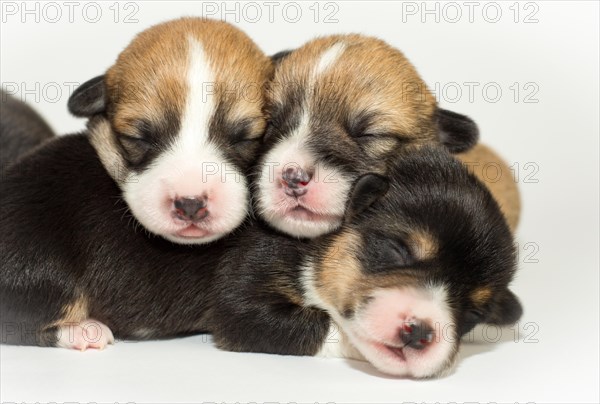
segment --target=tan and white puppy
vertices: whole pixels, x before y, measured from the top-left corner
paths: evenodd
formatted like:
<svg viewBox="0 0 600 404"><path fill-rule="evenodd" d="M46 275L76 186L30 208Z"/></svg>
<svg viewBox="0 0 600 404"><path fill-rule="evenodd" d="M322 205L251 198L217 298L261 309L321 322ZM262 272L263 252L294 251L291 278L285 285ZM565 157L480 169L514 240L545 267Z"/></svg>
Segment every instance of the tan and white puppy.
<svg viewBox="0 0 600 404"><path fill-rule="evenodd" d="M278 230L293 236L311 238L335 230L341 223L349 192L354 181L367 172L385 174L399 152L407 146L441 142L454 152L466 150L476 142L478 134L476 124L465 116L439 109L433 96L408 60L397 50L379 39L352 34L330 36L313 40L296 50L274 55L277 65L270 88L269 101L270 123L265 136L268 149L261 162L261 170L257 177L257 212Z"/></svg>
<svg viewBox="0 0 600 404"><path fill-rule="evenodd" d="M132 214L146 230L177 243L194 244L210 242L230 232L242 223L248 212L249 194L245 171L253 161L266 125L263 98L264 87L272 72L272 63L243 32L227 23L197 18L183 18L154 26L138 35L119 56L116 62L104 75L90 80L77 89L69 101L69 109L74 115L93 118L88 126L92 142L106 168L123 191L123 196Z"/></svg>

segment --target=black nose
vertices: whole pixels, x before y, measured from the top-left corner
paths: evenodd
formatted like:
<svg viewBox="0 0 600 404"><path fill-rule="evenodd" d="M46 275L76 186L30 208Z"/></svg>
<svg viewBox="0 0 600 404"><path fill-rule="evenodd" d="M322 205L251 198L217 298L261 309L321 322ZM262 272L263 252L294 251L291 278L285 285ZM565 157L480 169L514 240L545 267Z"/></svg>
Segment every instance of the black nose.
<svg viewBox="0 0 600 404"><path fill-rule="evenodd" d="M427 323L421 321L416 320L404 323L400 331L400 337L405 347L409 347L413 349L422 350L433 341L434 331Z"/></svg>
<svg viewBox="0 0 600 404"><path fill-rule="evenodd" d="M304 195L307 191L306 187L312 179L312 175L305 170L299 167L288 167L283 171L282 176L282 182L285 188L286 195L295 196L299 196Z"/></svg>
<svg viewBox="0 0 600 404"><path fill-rule="evenodd" d="M299 167L289 167L282 172L282 178L286 186L293 189L303 187L307 185L310 181L312 177L308 172Z"/></svg>
<svg viewBox="0 0 600 404"><path fill-rule="evenodd" d="M182 197L184 198L179 198L174 201L175 214L179 219L186 220L190 220L195 221L203 219L208 215L208 210L206 209L207 203L206 198L190 197Z"/></svg>

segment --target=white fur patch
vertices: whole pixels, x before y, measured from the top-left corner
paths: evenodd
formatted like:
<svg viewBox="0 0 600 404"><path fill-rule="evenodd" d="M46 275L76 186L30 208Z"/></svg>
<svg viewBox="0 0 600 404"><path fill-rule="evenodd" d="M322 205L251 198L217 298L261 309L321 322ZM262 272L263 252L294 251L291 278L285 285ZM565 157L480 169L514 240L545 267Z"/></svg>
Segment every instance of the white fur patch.
<svg viewBox="0 0 600 404"><path fill-rule="evenodd" d="M209 125L211 117L214 113L216 104L213 95L210 90L215 81L213 72L210 67L210 63L204 52L202 45L196 40L190 37L188 40L189 48L187 77L188 89L188 96L186 102L185 110L182 116L180 133L178 138L177 145L174 149L182 152L187 153L202 149L208 146Z"/></svg>
<svg viewBox="0 0 600 404"><path fill-rule="evenodd" d="M327 336L320 349L315 356L317 357L334 358L343 358L367 361L364 357L352 344L343 330L341 326L334 322L332 322Z"/></svg>
<svg viewBox="0 0 600 404"><path fill-rule="evenodd" d="M321 347L315 356L319 357L342 358L365 360L363 356L350 341L347 335L344 331L344 327L346 322L339 314L335 308L325 302L320 296L314 285L314 263L308 258L302 265L301 280L303 291L303 297L306 305L320 308L326 310L332 318L328 334Z"/></svg>
<svg viewBox="0 0 600 404"><path fill-rule="evenodd" d="M319 59L313 72L313 76L316 77L321 74L325 72L332 66L333 66L346 49L346 43L340 42L333 45L323 53L321 55Z"/></svg>

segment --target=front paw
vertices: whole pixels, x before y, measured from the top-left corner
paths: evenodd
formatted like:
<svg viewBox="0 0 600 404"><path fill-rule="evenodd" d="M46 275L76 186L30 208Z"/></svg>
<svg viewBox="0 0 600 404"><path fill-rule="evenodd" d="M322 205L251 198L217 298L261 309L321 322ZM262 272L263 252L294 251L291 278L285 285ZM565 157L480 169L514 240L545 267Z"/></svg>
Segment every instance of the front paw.
<svg viewBox="0 0 600 404"><path fill-rule="evenodd" d="M103 349L109 344L114 344L114 339L112 331L104 324L94 319L87 319L77 324L73 323L59 327L57 334L57 342L56 346L71 349L75 349L80 351L84 351L89 348L92 349Z"/></svg>

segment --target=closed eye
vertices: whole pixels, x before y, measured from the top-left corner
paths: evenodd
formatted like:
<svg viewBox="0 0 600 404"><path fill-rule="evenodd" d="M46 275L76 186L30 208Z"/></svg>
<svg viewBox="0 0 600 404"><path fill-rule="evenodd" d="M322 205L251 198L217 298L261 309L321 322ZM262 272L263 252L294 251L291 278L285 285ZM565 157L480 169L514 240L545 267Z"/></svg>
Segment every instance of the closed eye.
<svg viewBox="0 0 600 404"><path fill-rule="evenodd" d="M395 240L388 240L389 252L395 261L404 265L409 265L414 261L407 246L403 242Z"/></svg>
<svg viewBox="0 0 600 404"><path fill-rule="evenodd" d="M369 132L365 132L363 133L355 133L351 135L354 138L363 138L361 139L368 138L376 138L378 135L374 133Z"/></svg>
<svg viewBox="0 0 600 404"><path fill-rule="evenodd" d="M236 145L241 143L244 144L260 141L264 134L265 122L263 117L248 117L234 123L230 123L226 131L232 144Z"/></svg>
<svg viewBox="0 0 600 404"><path fill-rule="evenodd" d="M141 137L133 136L120 133L117 136L118 141L125 153L125 156L128 161L133 164L138 164L143 161L146 154L152 147L151 143L145 139Z"/></svg>
<svg viewBox="0 0 600 404"><path fill-rule="evenodd" d="M283 132L282 131L278 125L272 121L268 121L267 123L267 127L264 135L262 139L264 143L265 142L271 139L276 136L278 136L276 137L282 136Z"/></svg>
<svg viewBox="0 0 600 404"><path fill-rule="evenodd" d="M120 133L118 135L120 139L133 142L144 142L148 143L148 142L144 137L136 136Z"/></svg>
<svg viewBox="0 0 600 404"><path fill-rule="evenodd" d="M239 146L251 144L260 142L263 139L259 138L251 138L247 139L242 139L236 140L232 143L236 146Z"/></svg>
<svg viewBox="0 0 600 404"><path fill-rule="evenodd" d="M369 265L370 266L377 270L397 269L409 266L414 264L415 260L406 244L400 240L388 239L381 239L377 240L369 241L369 248L371 257Z"/></svg>

